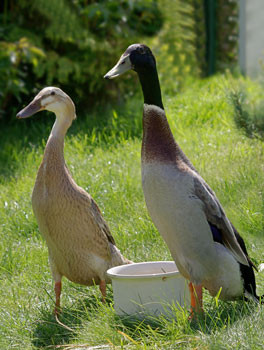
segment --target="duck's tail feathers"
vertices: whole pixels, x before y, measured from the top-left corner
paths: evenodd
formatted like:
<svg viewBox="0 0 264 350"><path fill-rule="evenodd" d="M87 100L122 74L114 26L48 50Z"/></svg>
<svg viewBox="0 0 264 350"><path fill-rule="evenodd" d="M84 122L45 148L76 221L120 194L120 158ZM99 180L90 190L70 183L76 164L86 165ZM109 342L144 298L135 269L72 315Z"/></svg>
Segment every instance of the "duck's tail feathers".
<svg viewBox="0 0 264 350"><path fill-rule="evenodd" d="M126 264L133 264L134 262L124 257L123 256L125 263Z"/></svg>
<svg viewBox="0 0 264 350"><path fill-rule="evenodd" d="M111 255L112 261L111 265L112 267L122 265L134 263L123 256L118 248L114 245L110 243Z"/></svg>

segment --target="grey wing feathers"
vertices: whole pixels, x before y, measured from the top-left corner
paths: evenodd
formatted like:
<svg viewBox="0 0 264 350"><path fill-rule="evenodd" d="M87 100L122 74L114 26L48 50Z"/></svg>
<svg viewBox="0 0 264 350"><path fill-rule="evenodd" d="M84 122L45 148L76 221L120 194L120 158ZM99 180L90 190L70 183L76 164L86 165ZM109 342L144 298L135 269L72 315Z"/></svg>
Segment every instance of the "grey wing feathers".
<svg viewBox="0 0 264 350"><path fill-rule="evenodd" d="M249 266L248 261L239 244L235 236L233 229L229 220L225 214L223 209L216 196L209 186L206 184L202 178L195 176L194 179L194 184L195 194L203 203L204 207L204 211L208 221L213 224L221 231L222 235L223 244L230 250L233 255L241 264Z"/></svg>

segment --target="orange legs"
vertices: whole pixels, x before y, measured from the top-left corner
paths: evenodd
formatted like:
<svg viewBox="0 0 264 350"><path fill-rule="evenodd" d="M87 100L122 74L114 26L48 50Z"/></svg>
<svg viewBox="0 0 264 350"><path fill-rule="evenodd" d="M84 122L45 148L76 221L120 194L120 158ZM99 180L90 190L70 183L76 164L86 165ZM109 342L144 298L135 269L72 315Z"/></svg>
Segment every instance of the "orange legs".
<svg viewBox="0 0 264 350"><path fill-rule="evenodd" d="M57 315L60 313L60 297L62 288L62 284L61 281L57 281L59 282L55 282L55 286L54 288L56 299L54 312L56 316ZM102 302L105 303L106 291L106 285L105 281L100 281L99 288L101 292L102 296Z"/></svg>
<svg viewBox="0 0 264 350"><path fill-rule="evenodd" d="M194 313L199 313L203 312L202 297L202 285L193 285L190 281L189 285L189 289L191 298L191 318L193 317Z"/></svg>
<svg viewBox="0 0 264 350"><path fill-rule="evenodd" d="M101 292L102 296L102 302L105 303L106 291L106 284L104 280L102 280L101 282L100 280L99 288Z"/></svg>
<svg viewBox="0 0 264 350"><path fill-rule="evenodd" d="M57 281L59 282L55 282L55 287L54 287L56 298L55 308L54 310L55 318L57 322L57 323L66 329L72 332L74 332L74 330L69 327L61 322L59 319L60 309L60 297L61 293L62 285L61 281Z"/></svg>
<svg viewBox="0 0 264 350"><path fill-rule="evenodd" d="M55 315L58 315L60 311L60 297L61 293L62 285L61 281L57 282L55 282L55 289L54 287L56 299L54 314L55 312Z"/></svg>

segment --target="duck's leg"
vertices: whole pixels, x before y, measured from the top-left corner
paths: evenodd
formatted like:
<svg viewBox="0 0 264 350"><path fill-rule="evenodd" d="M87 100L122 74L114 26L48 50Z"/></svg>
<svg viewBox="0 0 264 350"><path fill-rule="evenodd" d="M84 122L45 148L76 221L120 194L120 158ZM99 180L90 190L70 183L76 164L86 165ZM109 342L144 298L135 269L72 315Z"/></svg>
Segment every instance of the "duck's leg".
<svg viewBox="0 0 264 350"><path fill-rule="evenodd" d="M55 307L54 311L55 315L58 315L60 311L60 298L62 286L61 280L56 282L55 281L55 285L54 289L56 298Z"/></svg>
<svg viewBox="0 0 264 350"><path fill-rule="evenodd" d="M106 282L103 280L101 280L99 286L100 292L101 290L102 298L102 302L105 303L106 291Z"/></svg>
<svg viewBox="0 0 264 350"><path fill-rule="evenodd" d="M53 279L55 283L54 289L56 298L55 307L54 311L55 315L59 315L60 311L60 298L62 286L62 276L59 271L52 257L51 251L49 249L49 261Z"/></svg>
<svg viewBox="0 0 264 350"><path fill-rule="evenodd" d="M202 293L202 285L194 285L194 284L190 282L189 284L189 288L191 299L191 318L192 318L195 311L195 313L199 313L203 312Z"/></svg>

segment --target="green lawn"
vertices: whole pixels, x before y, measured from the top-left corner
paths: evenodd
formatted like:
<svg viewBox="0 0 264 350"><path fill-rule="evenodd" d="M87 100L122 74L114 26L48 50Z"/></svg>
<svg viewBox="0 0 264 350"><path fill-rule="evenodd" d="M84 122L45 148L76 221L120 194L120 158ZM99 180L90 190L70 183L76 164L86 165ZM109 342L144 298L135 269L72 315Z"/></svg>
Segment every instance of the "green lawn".
<svg viewBox="0 0 264 350"><path fill-rule="evenodd" d="M53 314L54 301L53 284L48 264L47 247L39 232L31 207L31 193L46 141L54 119L51 113L43 112L27 120L16 121L2 132L0 143L0 233L1 237L0 254L1 293L0 298L0 349L55 349L60 348L69 350L84 345L113 344L116 348L137 349L263 349L264 339L264 314L263 307L242 302L225 303L216 301L205 293L205 315L196 321L188 322L188 312L174 311L178 321L168 321L162 318L144 323L118 319L113 309L111 285L108 289L108 302L104 306L100 301L100 294L97 287L88 288L71 283L65 279L63 284L61 321L73 330L67 329L56 323ZM246 137L235 125L233 118L234 112L228 97L230 91L243 85L253 99L259 101L264 98L261 86L248 80L220 76L202 81L194 81L177 96L164 95L164 103L170 124L176 139L200 173L215 191L229 217L245 239L251 257L257 264L264 261L263 219L264 203L264 143L260 140ZM76 182L88 191L97 202L109 224L118 246L125 255L136 262L154 260L171 260L169 252L147 214L141 186L140 165L142 97L135 97L124 106L108 106L100 111L82 116L76 109L79 116L68 132L65 145L65 159ZM259 294L264 294L264 273L256 273Z"/></svg>

